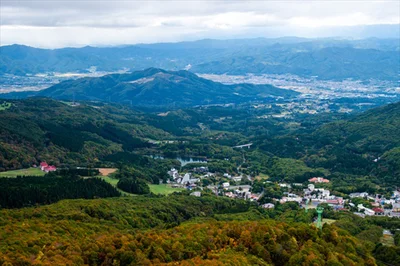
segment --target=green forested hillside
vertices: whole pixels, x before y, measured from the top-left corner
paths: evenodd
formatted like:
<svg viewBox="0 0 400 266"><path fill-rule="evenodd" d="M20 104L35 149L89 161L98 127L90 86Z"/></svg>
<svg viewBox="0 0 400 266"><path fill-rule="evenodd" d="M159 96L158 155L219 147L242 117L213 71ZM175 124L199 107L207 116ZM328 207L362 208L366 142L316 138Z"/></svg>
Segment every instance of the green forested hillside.
<svg viewBox="0 0 400 266"><path fill-rule="evenodd" d="M105 156L124 151L132 151L137 148L149 146L144 138L162 139L171 135L164 131L142 123L137 112L123 107L114 107L106 105L85 104L73 106L69 104L46 99L29 99L24 101L15 101L12 107L0 113L0 166L0 170L23 168L29 167L42 161L58 165L65 165L94 164Z"/></svg>
<svg viewBox="0 0 400 266"><path fill-rule="evenodd" d="M380 155L384 152L392 148L400 145L400 103L396 103L367 111L349 120L325 125L315 132L313 136L322 144L329 145L339 145L347 149L352 150L357 153L368 153Z"/></svg>
<svg viewBox="0 0 400 266"><path fill-rule="evenodd" d="M366 174L371 174L382 178L386 177L386 181L395 185L399 185L399 174L397 169L388 174L387 167L394 170L396 166L395 158L396 148L400 147L400 103L396 103L370 110L347 121L338 122L325 125L313 133L314 147L325 154L326 162L318 162L315 164L326 168L338 170L345 173Z"/></svg>
<svg viewBox="0 0 400 266"><path fill-rule="evenodd" d="M56 99L69 100L85 100L111 102L123 103L138 106L161 106L165 108L167 106L183 106L188 107L197 105L235 103L241 103L250 101L256 99L262 99L279 96L289 98L299 94L291 90L277 88L271 85L260 85L246 84L228 85L201 78L190 72L182 70L180 71L170 71L154 68L142 70L127 74L115 74L92 78L82 78L75 80L69 80L62 82L42 91L34 92L26 92L5 94L2 96L10 98L14 97L43 96Z"/></svg>
<svg viewBox="0 0 400 266"><path fill-rule="evenodd" d="M335 117L321 119L317 116L295 118L289 121L273 118L261 119L257 117L261 111L249 111L247 106L195 108L176 110L160 113L139 112L123 106L85 102L75 105L47 99L32 98L26 100L12 101L11 107L0 112L0 138L2 142L0 149L0 166L3 170L25 168L44 160L59 166L81 166L122 163L130 165L145 173L142 177L150 182L157 183L159 179L164 180L163 172L176 163L159 161L156 166L151 159L137 154L161 154L171 158L182 156L198 156L211 159L209 166L214 170L233 172L243 161L243 156L247 159L244 172L253 175L264 173L278 180L283 178L288 181L303 181L314 175L331 176L342 180L344 176L357 176L369 181L367 187L375 187L380 182L398 185L398 170L397 150L400 144L400 109L400 103L392 104L330 123ZM251 150L239 150L231 147L246 143L254 143ZM288 127L291 123L297 125ZM163 140L173 140L164 143Z"/></svg>
<svg viewBox="0 0 400 266"><path fill-rule="evenodd" d="M269 152L279 157L288 157L304 161L308 167L329 170L335 177L348 175L368 176L367 180L376 184L388 183L399 185L397 151L400 144L400 103L396 103L373 109L345 120L323 124L317 127L310 128L306 125L301 129L282 136L268 137L264 139L257 137L253 140L258 142L261 149Z"/></svg>
<svg viewBox="0 0 400 266"><path fill-rule="evenodd" d="M218 222L210 218L216 214L230 213L243 214L249 209L248 203L215 197L203 197L173 196L157 198L140 197L96 200L65 200L53 205L15 210L0 210L0 263L20 265L24 264L63 265L67 264L82 265L159 265L164 263L187 265L220 265L224 264L243 265L341 265L376 265L370 251L358 240L345 231L333 226L325 225L322 231L303 223L294 223L276 222L271 220Z"/></svg>

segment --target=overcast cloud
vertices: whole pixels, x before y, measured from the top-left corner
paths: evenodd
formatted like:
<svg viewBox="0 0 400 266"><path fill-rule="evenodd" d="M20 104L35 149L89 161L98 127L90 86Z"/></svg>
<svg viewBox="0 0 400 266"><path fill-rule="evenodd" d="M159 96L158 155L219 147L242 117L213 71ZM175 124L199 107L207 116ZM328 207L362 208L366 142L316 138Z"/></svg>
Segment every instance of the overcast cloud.
<svg viewBox="0 0 400 266"><path fill-rule="evenodd" d="M314 37L341 36L354 38L363 37L356 31L365 32L366 26L388 24L398 27L400 23L400 1L260 1L101 1L58 1L17 1L1 0L0 13L0 45L17 43L40 47L55 47L97 45L111 45L192 40L204 38L269 37L291 36Z"/></svg>

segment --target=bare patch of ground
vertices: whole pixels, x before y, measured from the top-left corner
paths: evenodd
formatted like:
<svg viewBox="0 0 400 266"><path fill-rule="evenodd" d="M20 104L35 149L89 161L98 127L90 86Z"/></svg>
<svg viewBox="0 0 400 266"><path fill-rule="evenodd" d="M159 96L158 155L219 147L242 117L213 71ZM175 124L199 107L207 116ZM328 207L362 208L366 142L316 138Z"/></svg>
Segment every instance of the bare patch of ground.
<svg viewBox="0 0 400 266"><path fill-rule="evenodd" d="M107 176L117 171L117 168L100 168L98 169L101 175L103 176Z"/></svg>

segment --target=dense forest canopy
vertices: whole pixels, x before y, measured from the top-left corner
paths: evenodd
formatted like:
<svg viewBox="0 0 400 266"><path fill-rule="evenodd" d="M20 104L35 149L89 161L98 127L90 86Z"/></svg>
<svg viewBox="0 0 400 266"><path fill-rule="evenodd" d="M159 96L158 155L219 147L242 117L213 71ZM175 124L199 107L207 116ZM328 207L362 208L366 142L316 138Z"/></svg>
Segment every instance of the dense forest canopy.
<svg viewBox="0 0 400 266"><path fill-rule="evenodd" d="M45 176L27 176L12 178L0 178L0 208L19 208L27 206L34 206L40 204L49 204L64 199L84 198L87 199L114 197L120 196L122 194L108 183L98 178L91 178L83 179L76 175L70 174L53 173Z"/></svg>
<svg viewBox="0 0 400 266"><path fill-rule="evenodd" d="M221 215L243 215L248 220L250 204L225 198L209 197L200 198L176 195L167 197L156 198L140 196L132 198L97 200L65 200L53 205L15 210L1 210L0 225L3 229L0 234L0 262L17 264L32 263L55 264L73 264L108 265L114 263L123 265L136 264L154 264L178 262L184 264L200 264L212 263L217 265L225 263L267 265L296 265L305 264L332 265L347 264L376 265L369 249L359 240L338 227L326 225L322 231L303 223L267 221L268 214L261 214L256 221L241 221L219 222L211 217ZM280 215L297 212L289 208L283 213L278 212L268 215ZM156 228L149 231L144 228Z"/></svg>

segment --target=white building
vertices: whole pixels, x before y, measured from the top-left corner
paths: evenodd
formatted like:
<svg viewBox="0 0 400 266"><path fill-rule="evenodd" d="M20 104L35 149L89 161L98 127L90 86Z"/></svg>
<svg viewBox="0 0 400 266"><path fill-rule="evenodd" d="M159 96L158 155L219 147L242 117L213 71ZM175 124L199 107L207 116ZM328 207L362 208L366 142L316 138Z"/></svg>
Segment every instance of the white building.
<svg viewBox="0 0 400 266"><path fill-rule="evenodd" d="M368 193L366 192L363 192L359 193L350 193L349 196L351 198L363 198L368 196Z"/></svg>
<svg viewBox="0 0 400 266"><path fill-rule="evenodd" d="M242 179L243 178L241 174L240 176L236 176L231 178L234 182L240 182Z"/></svg>
<svg viewBox="0 0 400 266"><path fill-rule="evenodd" d="M200 191L197 191L193 192L189 195L197 197L201 197L201 192Z"/></svg>
<svg viewBox="0 0 400 266"><path fill-rule="evenodd" d="M191 177L190 173L186 173L182 179L180 183L183 184L189 183L190 177Z"/></svg>
<svg viewBox="0 0 400 266"><path fill-rule="evenodd" d="M363 204L358 204L357 207L359 212L364 211L364 214L370 216L376 215L375 214L375 212L371 209L364 207Z"/></svg>
<svg viewBox="0 0 400 266"><path fill-rule="evenodd" d="M291 202L296 202L300 203L302 202L302 198L300 197L282 197L282 200L281 198L280 203Z"/></svg>
<svg viewBox="0 0 400 266"><path fill-rule="evenodd" d="M392 199L393 198L400 198L400 192L398 191L393 191Z"/></svg>
<svg viewBox="0 0 400 266"><path fill-rule="evenodd" d="M272 209L276 206L275 205L271 203L268 203L261 205L262 208L267 209Z"/></svg>
<svg viewBox="0 0 400 266"><path fill-rule="evenodd" d="M179 178L179 174L177 170L175 168L171 168L171 170L167 172L169 176L173 178L174 179L175 179Z"/></svg>
<svg viewBox="0 0 400 266"><path fill-rule="evenodd" d="M328 190L323 190L322 193L322 197L325 198L329 198L330 194L330 191Z"/></svg>
<svg viewBox="0 0 400 266"><path fill-rule="evenodd" d="M365 208L364 211L365 215L372 216L376 215L375 214L375 211L371 210L373 209Z"/></svg>
<svg viewBox="0 0 400 266"><path fill-rule="evenodd" d="M224 189L228 188L230 186L229 182L224 182L222 185Z"/></svg>
<svg viewBox="0 0 400 266"><path fill-rule="evenodd" d="M230 198L234 198L237 196L232 192L229 192L225 193L225 197L226 196Z"/></svg>

